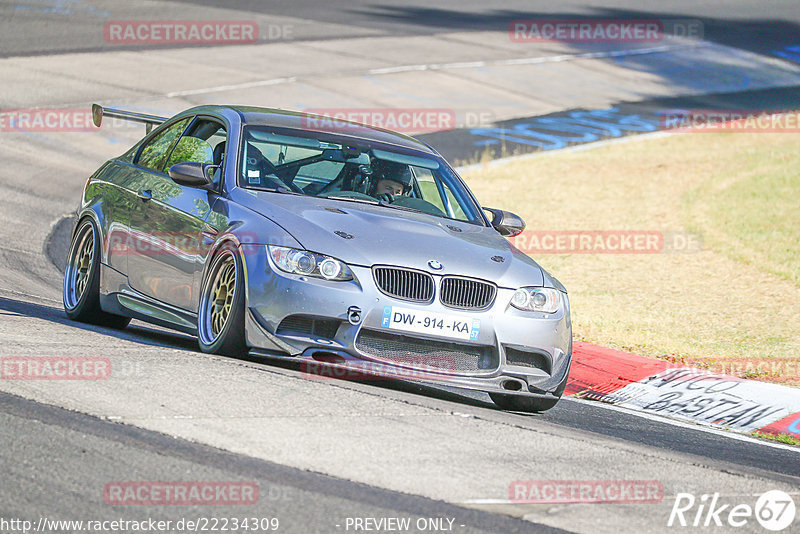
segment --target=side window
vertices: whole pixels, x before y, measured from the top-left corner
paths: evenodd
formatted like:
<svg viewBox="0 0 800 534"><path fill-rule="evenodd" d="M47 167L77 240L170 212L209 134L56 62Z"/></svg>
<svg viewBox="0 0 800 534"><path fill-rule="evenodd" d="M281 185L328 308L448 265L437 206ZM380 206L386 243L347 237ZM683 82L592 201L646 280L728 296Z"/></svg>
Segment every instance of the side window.
<svg viewBox="0 0 800 534"><path fill-rule="evenodd" d="M164 162L170 150L177 139L185 128L189 120L188 118L180 121L170 126L158 134L145 145L141 152L137 161L137 164L143 167L158 171L162 170Z"/></svg>
<svg viewBox="0 0 800 534"><path fill-rule="evenodd" d="M420 167L413 167L414 174L423 199L431 203L452 218L460 220L467 220L466 216L446 182L436 178L430 170Z"/></svg>
<svg viewBox="0 0 800 534"><path fill-rule="evenodd" d="M222 165L225 153L227 134L225 128L216 121L204 119L197 119L178 141L169 156L164 167L165 172L172 166L178 163L192 162ZM213 179L214 185L217 185L222 174L221 170L216 170Z"/></svg>
<svg viewBox="0 0 800 534"><path fill-rule="evenodd" d="M436 184L435 178L429 169L419 168L414 168L414 173L422 198L431 203L444 212L446 212L445 206Z"/></svg>

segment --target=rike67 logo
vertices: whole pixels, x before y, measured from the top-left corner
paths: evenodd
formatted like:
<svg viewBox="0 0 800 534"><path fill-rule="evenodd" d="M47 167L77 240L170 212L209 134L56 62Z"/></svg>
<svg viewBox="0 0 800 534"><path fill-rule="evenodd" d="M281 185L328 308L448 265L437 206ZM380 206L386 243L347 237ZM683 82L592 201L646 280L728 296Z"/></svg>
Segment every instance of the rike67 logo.
<svg viewBox="0 0 800 534"><path fill-rule="evenodd" d="M744 503L733 503L721 497L719 493L701 495L699 499L690 493L678 493L667 523L668 527L699 527L703 528L714 527L737 528L752 524L753 519L765 529L774 532L782 531L791 525L795 519L796 509L793 498L788 494L779 490L771 490L759 495L754 506Z"/></svg>

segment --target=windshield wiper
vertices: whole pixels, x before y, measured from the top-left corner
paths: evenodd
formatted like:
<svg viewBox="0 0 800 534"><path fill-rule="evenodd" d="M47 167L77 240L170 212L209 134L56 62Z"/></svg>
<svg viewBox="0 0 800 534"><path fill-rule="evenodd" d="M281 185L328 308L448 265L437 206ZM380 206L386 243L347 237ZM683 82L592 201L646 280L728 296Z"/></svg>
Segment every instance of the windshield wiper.
<svg viewBox="0 0 800 534"><path fill-rule="evenodd" d="M384 200L374 200L345 196L327 196L328 199L347 201L363 203L373 205L378 205L384 207L388 207L400 210L413 212L427 214L431 214L424 211L410 207L398 205Z"/></svg>
<svg viewBox="0 0 800 534"><path fill-rule="evenodd" d="M405 206L397 205L389 202L381 201L379 205L390 207L401 210L414 212L427 214L432 216L433 214L417 209Z"/></svg>
<svg viewBox="0 0 800 534"><path fill-rule="evenodd" d="M292 190L286 187L280 186L276 188L271 188L255 186L249 186L246 188L260 191L271 192L275 192L285 194L297 195L304 196L304 194Z"/></svg>
<svg viewBox="0 0 800 534"><path fill-rule="evenodd" d="M384 205L377 200L372 200L352 197L344 196L332 196L328 196L322 197L328 199L346 201L363 203L373 205Z"/></svg>

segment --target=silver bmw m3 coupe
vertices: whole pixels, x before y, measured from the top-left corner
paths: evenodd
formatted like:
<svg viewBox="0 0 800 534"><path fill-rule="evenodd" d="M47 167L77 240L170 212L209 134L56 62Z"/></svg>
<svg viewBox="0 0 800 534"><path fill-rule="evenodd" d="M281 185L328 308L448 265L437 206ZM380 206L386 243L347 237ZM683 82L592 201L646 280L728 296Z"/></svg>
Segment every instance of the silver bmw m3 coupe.
<svg viewBox="0 0 800 534"><path fill-rule="evenodd" d="M87 181L76 214L62 297L70 319L123 328L132 317L196 335L202 351L233 356L252 355L296 360L317 374L343 369L376 376L486 391L501 409L541 412L554 406L564 391L573 351L568 293L557 280L505 239L525 229L520 217L498 209L482 208L460 177L434 149L421 141L393 132L301 113L252 107L201 106L168 118L93 106L95 125L107 116L146 123L148 135L122 155L103 164Z"/></svg>

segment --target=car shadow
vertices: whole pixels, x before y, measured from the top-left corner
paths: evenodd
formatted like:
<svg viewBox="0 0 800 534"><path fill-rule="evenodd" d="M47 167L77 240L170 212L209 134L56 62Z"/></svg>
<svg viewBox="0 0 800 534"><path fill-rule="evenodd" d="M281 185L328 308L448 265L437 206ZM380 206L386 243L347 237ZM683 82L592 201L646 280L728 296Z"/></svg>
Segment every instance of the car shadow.
<svg viewBox="0 0 800 534"><path fill-rule="evenodd" d="M83 330L110 336L128 341L145 345L181 349L199 352L196 337L135 322L124 329L117 329L82 323L70 320L62 309L0 296L0 316L9 315L31 317ZM413 394L473 407L499 409L491 401L482 399L487 394L478 392L467 392L461 393L450 388L435 386L417 382L360 377L362 378L335 378L336 381L366 384L376 388ZM302 372L301 362L253 355L246 355L236 359L294 371Z"/></svg>
<svg viewBox="0 0 800 534"><path fill-rule="evenodd" d="M324 377L324 379L342 383L364 384L377 388L413 394L464 405L485 408L499 409L494 403L480 397L487 397L486 393L461 390L463 393L457 389L417 382L400 380L388 380L384 378L354 375L350 376ZM237 359L281 368L302 373L308 373L302 362L250 354Z"/></svg>
<svg viewBox="0 0 800 534"><path fill-rule="evenodd" d="M82 323L70 320L62 309L5 297L0 297L0 314L31 317L84 330L111 336L133 342L153 346L159 346L192 350L197 350L196 340L191 336L167 330L161 330L136 322L123 329L117 329Z"/></svg>

